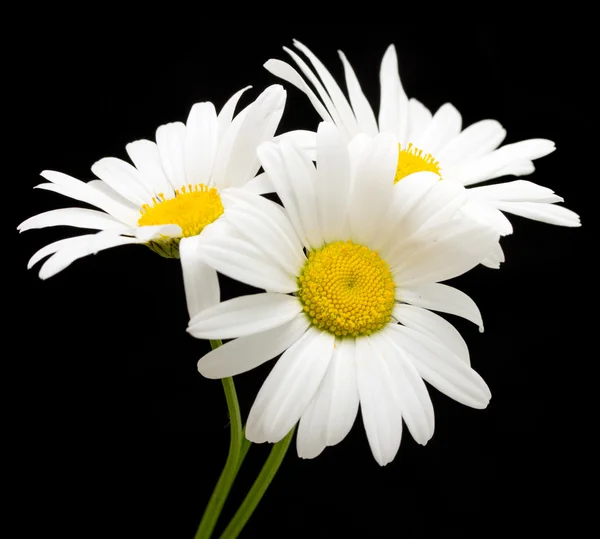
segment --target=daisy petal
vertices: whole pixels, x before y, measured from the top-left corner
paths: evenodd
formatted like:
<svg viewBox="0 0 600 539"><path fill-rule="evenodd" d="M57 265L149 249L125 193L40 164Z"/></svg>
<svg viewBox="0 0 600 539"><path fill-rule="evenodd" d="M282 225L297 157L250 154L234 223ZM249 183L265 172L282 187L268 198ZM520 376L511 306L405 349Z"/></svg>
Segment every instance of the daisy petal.
<svg viewBox="0 0 600 539"><path fill-rule="evenodd" d="M273 184L267 174L263 172L259 174L252 179L243 186L243 189L248 192L260 195L275 192L275 188Z"/></svg>
<svg viewBox="0 0 600 539"><path fill-rule="evenodd" d="M386 335L387 331L383 331L370 337L372 342L382 355L387 371L391 387L403 418L411 434L417 443L424 445L430 440L434 433L435 423L433 405L426 386L418 372L404 351L396 347L392 339Z"/></svg>
<svg viewBox="0 0 600 539"><path fill-rule="evenodd" d="M489 268L494 269L499 269L501 264L505 261L505 256L503 251L499 243L497 243L494 248L489 255L482 259L481 264Z"/></svg>
<svg viewBox="0 0 600 539"><path fill-rule="evenodd" d="M299 340L311 324L306 316L299 314L292 320L272 329L230 341L210 352L198 361L198 370L204 377L214 379L234 376L255 368L280 354Z"/></svg>
<svg viewBox="0 0 600 539"><path fill-rule="evenodd" d="M165 225L161 225L141 226L136 229L136 237L143 242L148 242L154 240L159 240L165 238L180 238L182 235L182 231L179 225L173 224L167 224Z"/></svg>
<svg viewBox="0 0 600 539"><path fill-rule="evenodd" d="M347 212L350 171L350 162L347 148L338 130L333 124L326 122L321 122L318 128L317 140L318 148L318 158L317 177L315 185L316 199L321 227L323 240L327 242L335 241L348 234L347 219Z"/></svg>
<svg viewBox="0 0 600 539"><path fill-rule="evenodd" d="M484 225L490 226L501 236L511 235L513 231L513 226L505 215L489 202L479 201L475 199L471 199L470 194L473 189L468 189L467 193L469 200L460 208L458 213L476 221Z"/></svg>
<svg viewBox="0 0 600 539"><path fill-rule="evenodd" d="M342 51L338 51L344 67L345 77L351 104L354 113L361 132L366 133L371 136L375 136L379 132L375 115L360 86L359 82L351 65Z"/></svg>
<svg viewBox="0 0 600 539"><path fill-rule="evenodd" d="M450 286L438 283L427 283L407 288L398 288L396 292L396 296L399 301L405 302L420 307L459 316L476 324L482 333L484 328L480 310L472 299L463 292Z"/></svg>
<svg viewBox="0 0 600 539"><path fill-rule="evenodd" d="M147 140L138 140L126 145L126 150L130 158L139 172L141 178L151 186L151 189L155 195L163 194L167 198L172 198L174 194L173 189L166 176L161 163L158 148L155 142Z"/></svg>
<svg viewBox="0 0 600 539"><path fill-rule="evenodd" d="M394 306L393 315L395 319L405 326L420 332L434 339L451 350L455 354L466 363L470 365L470 359L468 347L461 335L455 327L443 318L423 308L402 304Z"/></svg>
<svg viewBox="0 0 600 539"><path fill-rule="evenodd" d="M398 62L395 47L391 44L386 51L383 57L380 69L380 83L381 89L379 119L379 130L383 133L393 133L396 137L396 141L404 145L407 144L408 124L408 99L401 83L398 70Z"/></svg>
<svg viewBox="0 0 600 539"><path fill-rule="evenodd" d="M428 108L416 99L410 97L408 107L409 120L407 141L416 140L421 135L432 120L432 115Z"/></svg>
<svg viewBox="0 0 600 539"><path fill-rule="evenodd" d="M328 333L310 329L293 345L285 351L270 373L260 390L250 412L246 428L246 436L251 442L260 443L266 441L274 443L282 439L298 421L315 394L327 371L334 348L334 336Z"/></svg>
<svg viewBox="0 0 600 539"><path fill-rule="evenodd" d="M502 127L500 123L494 120L483 120L469 126L447 144L441 148L436 156L440 162L444 163L444 166L448 166L465 161L476 159L496 149L502 142L506 135L506 130Z"/></svg>
<svg viewBox="0 0 600 539"><path fill-rule="evenodd" d="M216 271L204 263L198 252L198 244L200 236L194 236L181 238L179 245L179 251L182 268L184 286L188 311L190 319L203 310L218 304L220 300L220 291L218 277Z"/></svg>
<svg viewBox="0 0 600 539"><path fill-rule="evenodd" d="M393 387L390 372L381 352L370 338L358 338L356 342L356 367L361 413L369 444L374 457L378 464L384 466L393 460L399 449L402 435L402 417L396 393L397 389Z"/></svg>
<svg viewBox="0 0 600 539"><path fill-rule="evenodd" d="M93 235L88 241L75 244L73 244L67 248L63 248L50 257L42 266L39 273L39 277L44 280L58 273L75 261L83 257L91 254L95 254L103 250L121 245L130 244L138 244L143 242L135 238L120 236L110 231L104 231Z"/></svg>
<svg viewBox="0 0 600 539"><path fill-rule="evenodd" d="M355 344L353 339L344 339L336 342L335 347L328 370L317 392L300 421L297 439L297 446L298 456L302 458L313 458L320 454L325 447L336 445L346 437L355 421L359 406L355 359Z"/></svg>
<svg viewBox="0 0 600 539"><path fill-rule="evenodd" d="M70 226L79 228L103 230L110 229L117 229L122 230L124 227L123 223L108 214L94 210L79 208L66 208L64 209L52 210L32 217L21 223L17 228L20 233L29 230L57 226Z"/></svg>
<svg viewBox="0 0 600 539"><path fill-rule="evenodd" d="M293 130L274 137L273 141L276 143L283 140L291 144L297 148L307 153L313 161L316 159L316 132L305 130Z"/></svg>
<svg viewBox="0 0 600 539"><path fill-rule="evenodd" d="M216 111L214 106L211 102L196 103L191 109L186 124L184 155L186 180L188 184L194 185L199 184L209 185L213 165L218 145L218 124Z"/></svg>
<svg viewBox="0 0 600 539"><path fill-rule="evenodd" d="M234 114L234 112L239 100L243 93L252 87L249 85L235 93L225 104L221 109L217 117L219 142L221 141L231 122Z"/></svg>
<svg viewBox="0 0 600 539"><path fill-rule="evenodd" d="M296 317L302 310L302 304L296 297L282 294L268 292L239 297L217 304L198 313L190 320L187 331L194 337L204 339L226 339L246 336L256 333L263 332L286 323Z"/></svg>
<svg viewBox="0 0 600 539"><path fill-rule="evenodd" d="M409 355L411 361L423 379L451 398L467 406L480 409L484 408L488 405L491 395L488 387L481 377L471 368L448 349L441 345L435 340L407 327L398 325L387 325L390 330L387 334L393 340L394 344Z"/></svg>
<svg viewBox="0 0 600 539"><path fill-rule="evenodd" d="M510 202L544 202L548 203L563 202L563 198L558 196L550 189L525 180L514 181L479 187L472 188L468 191L471 198L482 201L491 202L501 201Z"/></svg>
<svg viewBox="0 0 600 539"><path fill-rule="evenodd" d="M138 211L133 210L132 208L120 203L99 190L83 182L59 172L46 170L40 174L46 179L53 183L47 183L36 186L38 188L56 192L63 195L92 205L105 211L122 222L130 226L135 226L140 215Z"/></svg>
<svg viewBox="0 0 600 539"><path fill-rule="evenodd" d="M119 159L108 157L100 160L93 164L91 169L93 173L111 187L115 191L128 200L137 205L142 206L150 201L154 193L143 181L140 174L137 169L128 163Z"/></svg>
<svg viewBox="0 0 600 539"><path fill-rule="evenodd" d="M181 122L173 122L158 127L156 134L156 140L159 154L163 168L168 180L175 191L180 189L187 184L185 169L184 147L186 135L186 126Z"/></svg>
<svg viewBox="0 0 600 539"><path fill-rule="evenodd" d="M458 136L461 131L462 123L462 118L458 110L451 103L445 103L433 115L432 120L420 136L413 141L414 144L425 152L434 155L446 145Z"/></svg>
<svg viewBox="0 0 600 539"><path fill-rule="evenodd" d="M238 187L243 185L255 176L259 168L259 163L256 153L257 147L264 141L272 138L282 115L286 99L286 93L281 85L273 85L268 88L246 109L245 114L239 114L231 123L223 136L215 159L212 180L217 188Z"/></svg>
<svg viewBox="0 0 600 539"><path fill-rule="evenodd" d="M96 234L87 234L59 240L45 246L37 251L30 259L27 265L27 269L30 269L42 259L61 250L66 250L84 245L92 240Z"/></svg>
<svg viewBox="0 0 600 539"><path fill-rule="evenodd" d="M527 218L546 223L560 226L573 227L577 227L581 226L580 218L576 213L564 207L546 203L524 202L496 202L496 206L500 210Z"/></svg>

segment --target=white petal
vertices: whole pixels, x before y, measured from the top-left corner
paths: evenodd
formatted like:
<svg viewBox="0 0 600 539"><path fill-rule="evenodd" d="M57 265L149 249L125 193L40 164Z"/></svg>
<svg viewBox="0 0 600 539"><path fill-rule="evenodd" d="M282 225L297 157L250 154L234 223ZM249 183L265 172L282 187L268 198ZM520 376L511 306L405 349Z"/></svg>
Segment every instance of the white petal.
<svg viewBox="0 0 600 539"><path fill-rule="evenodd" d="M483 333L483 323L480 311L476 304L468 295L461 291L450 286L438 283L425 283L407 288L398 288L396 291L396 296L398 300L427 309L438 311L459 316L476 324Z"/></svg>
<svg viewBox="0 0 600 539"><path fill-rule="evenodd" d="M200 235L191 237L181 238L179 245L179 251L182 268L183 279L187 306L189 315L191 319L201 311L219 303L220 297L220 291L218 277L216 271L204 263L198 251L198 246Z"/></svg>
<svg viewBox="0 0 600 539"><path fill-rule="evenodd" d="M506 145L477 159L444 169L444 177L469 185L495 178L503 174L507 167L515 163L520 164L524 161L530 161L545 156L555 150L554 142L543 139L532 139L512 144Z"/></svg>
<svg viewBox="0 0 600 539"><path fill-rule="evenodd" d="M121 245L130 244L143 243L135 238L119 236L111 231L104 231L92 236L89 240L84 243L78 243L58 251L43 264L38 275L42 279L46 279L56 274L64 269L78 259L91 254L95 254L100 251Z"/></svg>
<svg viewBox="0 0 600 539"><path fill-rule="evenodd" d="M270 143L265 143L260 146L258 153L262 165L275 187L276 191L288 213L291 221L300 239L307 247L316 248L320 247L323 242L321 228L319 223L315 195L315 182L316 172L313 164L307 155L283 141L278 144Z"/></svg>
<svg viewBox="0 0 600 539"><path fill-rule="evenodd" d="M314 162L316 155L316 132L305 130L293 130L274 137L273 141L278 142L284 140L307 153Z"/></svg>
<svg viewBox="0 0 600 539"><path fill-rule="evenodd" d="M307 95L312 105L323 120L333 122L333 120L326 108L312 90L306 83L300 74L290 65L282 61L274 59L270 59L263 66L274 75L286 81L294 86Z"/></svg>
<svg viewBox="0 0 600 539"><path fill-rule="evenodd" d="M484 225L491 226L501 236L512 234L513 230L513 226L503 213L500 211L489 202L479 201L469 196L472 190L468 188L467 193L470 199L459 209L459 213Z"/></svg>
<svg viewBox="0 0 600 539"><path fill-rule="evenodd" d="M359 243L368 245L374 236L378 234L382 217L382 209L387 208L394 186L393 180L397 166L398 156L398 145L394 137L389 134L379 134L371 140L365 149L357 168L349 201L349 224L353 239Z"/></svg>
<svg viewBox="0 0 600 539"><path fill-rule="evenodd" d="M449 349L467 364L470 364L470 358L467 344L455 327L443 318L425 309L415 306L402 304L394 306L393 313L394 318L404 325L437 340L441 344Z"/></svg>
<svg viewBox="0 0 600 539"><path fill-rule="evenodd" d="M180 189L187 184L185 170L184 148L186 135L186 126L181 122L174 122L160 126L156 132L156 140L163 169L170 183L174 190Z"/></svg>
<svg viewBox="0 0 600 539"><path fill-rule="evenodd" d="M247 86L234 94L225 104L220 111L217 118L218 122L218 131L219 141L221 141L231 122L234 114L235 109L240 98L243 93L253 86Z"/></svg>
<svg viewBox="0 0 600 539"><path fill-rule="evenodd" d="M286 99L286 91L279 85L271 85L246 109L245 114L239 114L231 123L225 132L215 159L212 180L217 188L241 186L253 178L259 170L259 162L256 152L259 145L263 142L272 138L282 115Z"/></svg>
<svg viewBox="0 0 600 539"><path fill-rule="evenodd" d="M463 361L435 340L407 327L398 325L387 325L390 331L386 333L398 347L406 352L422 378L426 381L451 398L465 405L475 408L484 408L488 405L491 395L488 387L481 377Z"/></svg>
<svg viewBox="0 0 600 539"><path fill-rule="evenodd" d="M355 347L354 339L343 339L335 342L335 347L328 370L317 392L300 421L297 439L298 456L302 458L313 458L320 454L325 447L336 445L346 437L355 421L358 412L359 402L356 374Z"/></svg>
<svg viewBox="0 0 600 539"><path fill-rule="evenodd" d="M402 435L402 417L397 395L397 390L393 385L388 367L379 349L372 342L369 337L356 339L356 365L358 388L362 418L371 450L376 461L382 466L392 461L399 449Z"/></svg>
<svg viewBox="0 0 600 539"><path fill-rule="evenodd" d="M348 232L347 218L348 208L348 196L350 189L350 162L347 148L339 131L331 122L321 122L318 128L317 141L318 141L317 176L315 186L320 225L322 230L322 236L325 242L333 242L347 236Z"/></svg>
<svg viewBox="0 0 600 539"><path fill-rule="evenodd" d="M206 233L209 227L207 227L201 236L202 240L199 249L199 254L205 262L216 270L233 279L243 282L252 286L273 292L290 293L298 290L296 278L291 276L279 267L276 262L268 259L263 251L246 241L235 238L220 237L214 240L204 241L208 237Z"/></svg>
<svg viewBox="0 0 600 539"><path fill-rule="evenodd" d="M468 219L459 218L427 229L427 231L414 237L412 246L405 245L405 256L388 257L388 260L395 278L395 282L402 287L410 287L416 284L446 280L462 274L479 264L481 260L491 252L499 237L493 228L481 225Z"/></svg>
<svg viewBox="0 0 600 539"><path fill-rule="evenodd" d="M342 51L338 51L344 67L345 77L351 104L359 126L360 131L372 136L375 136L379 131L375 115L360 86L359 82L351 65Z"/></svg>
<svg viewBox="0 0 600 539"><path fill-rule="evenodd" d="M256 176L243 186L243 189L247 192L260 195L275 192L275 188L267 174L263 172Z"/></svg>
<svg viewBox="0 0 600 539"><path fill-rule="evenodd" d="M296 297L277 293L260 293L235 298L212 306L198 313L190 320L187 331L194 337L204 339L225 339L241 337L266 331L292 320L296 315L302 311L302 304Z"/></svg>
<svg viewBox="0 0 600 539"><path fill-rule="evenodd" d="M576 213L564 207L546 203L524 202L497 202L496 207L500 210L531 219L554 225L570 227L577 227L581 226L580 218Z"/></svg>
<svg viewBox="0 0 600 539"><path fill-rule="evenodd" d="M307 261L294 230L290 236L283 229L278 226L276 221L267 218L256 208L252 208L239 204L226 209L226 219L238 232L239 234L261 250L284 271L292 277L299 275L301 269ZM263 199L267 204L271 201ZM259 237L261 241L254 241Z"/></svg>
<svg viewBox="0 0 600 539"><path fill-rule="evenodd" d="M492 269L499 269L501 264L505 261L505 256L499 242L494 247L494 248L481 262L481 264Z"/></svg>
<svg viewBox="0 0 600 539"><path fill-rule="evenodd" d="M558 196L550 189L525 180L514 181L472 188L468 191L470 196L474 199L489 202L501 201L514 202L544 202L551 203L563 201L562 197Z"/></svg>
<svg viewBox="0 0 600 539"><path fill-rule="evenodd" d="M216 110L211 102L196 103L191 109L186 124L184 150L186 182L193 185L200 184L208 185L211 175L218 144L218 126Z"/></svg>
<svg viewBox="0 0 600 539"><path fill-rule="evenodd" d="M255 368L280 354L299 340L309 327L310 322L306 316L299 314L292 320L272 329L228 342L204 356L198 361L198 370L204 376L211 379L235 376Z"/></svg>
<svg viewBox="0 0 600 539"><path fill-rule="evenodd" d="M424 446L433 436L435 424L433 405L427 389L424 382L405 351L395 346L392 336L387 335L390 331L386 328L370 337L372 345L381 354L387 369L387 375L402 417L415 441Z"/></svg>
<svg viewBox="0 0 600 539"><path fill-rule="evenodd" d="M139 172L140 176L151 188L155 195L164 194L166 198L173 198L173 189L168 180L163 169L160 158L158 148L155 142L147 140L138 140L126 145L126 150L130 158Z"/></svg>
<svg viewBox="0 0 600 539"><path fill-rule="evenodd" d="M462 125L462 118L458 110L451 103L445 103L436 112L425 130L413 142L418 148L435 156L438 151L459 135Z"/></svg>
<svg viewBox="0 0 600 539"><path fill-rule="evenodd" d="M61 250L75 248L86 244L91 241L95 234L87 234L59 240L45 246L37 251L30 259L27 265L27 269L30 269L42 259Z"/></svg>
<svg viewBox="0 0 600 539"><path fill-rule="evenodd" d="M506 135L506 130L502 127L500 123L494 120L482 120L469 126L440 150L435 157L445 166L449 166L476 159L496 149L502 142Z"/></svg>
<svg viewBox="0 0 600 539"><path fill-rule="evenodd" d="M99 192L118 204L126 207L133 211L137 215L139 215L140 207L123 197L115 191L107 184L103 181L99 179L93 179L85 183L86 186L91 188L95 192Z"/></svg>
<svg viewBox="0 0 600 539"><path fill-rule="evenodd" d="M140 174L135 167L126 162L116 158L105 158L96 162L91 168L92 172L123 197L137 205L141 206L151 201L154 192L142 180Z"/></svg>
<svg viewBox="0 0 600 539"><path fill-rule="evenodd" d="M182 231L179 225L173 224L167 224L165 225L161 225L141 226L136 229L136 237L143 242L148 242L154 240L160 240L166 238L180 238L182 235Z"/></svg>
<svg viewBox="0 0 600 539"><path fill-rule="evenodd" d="M298 421L315 394L328 368L335 344L334 335L312 329L305 333L296 343L286 350L274 367L260 390L250 412L246 428L246 435L249 440L258 443L266 441L274 443L282 439Z"/></svg>
<svg viewBox="0 0 600 539"><path fill-rule="evenodd" d="M432 119L432 115L428 108L416 99L410 97L408 104L408 112L409 116L408 129L406 140L399 141L404 147L407 143L417 139L425 130L431 121Z"/></svg>
<svg viewBox="0 0 600 539"><path fill-rule="evenodd" d="M395 47L391 44L386 51L383 57L380 69L380 83L381 89L379 119L379 131L383 133L385 132L395 134L397 142L404 142L408 133L408 99L401 83L398 70L398 62Z"/></svg>
<svg viewBox="0 0 600 539"><path fill-rule="evenodd" d="M134 226L140 216L139 211L136 211L125 205L120 203L99 190L76 179L59 172L46 170L40 174L46 179L53 183L47 184L41 184L35 187L38 188L53 191L63 195L95 206L103 210L129 226Z"/></svg>
<svg viewBox="0 0 600 539"><path fill-rule="evenodd" d="M39 214L28 219L21 223L17 228L21 233L27 230L58 226L70 226L79 228L103 230L110 229L117 229L122 230L124 227L123 223L108 214L94 210L79 208L65 208L63 209L53 210Z"/></svg>

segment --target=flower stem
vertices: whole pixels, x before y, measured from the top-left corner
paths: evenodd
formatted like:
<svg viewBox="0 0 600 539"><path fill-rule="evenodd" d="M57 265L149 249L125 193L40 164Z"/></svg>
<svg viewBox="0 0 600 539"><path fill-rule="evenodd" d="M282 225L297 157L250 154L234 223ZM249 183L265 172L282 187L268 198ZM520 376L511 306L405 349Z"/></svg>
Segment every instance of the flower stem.
<svg viewBox="0 0 600 539"><path fill-rule="evenodd" d="M209 539L213 531L243 459L251 443L243 443L241 416L233 379L223 377L222 382L226 399L230 421L230 444L228 456L224 467L206 508L194 539ZM222 345L221 340L210 340L211 346L213 350Z"/></svg>
<svg viewBox="0 0 600 539"><path fill-rule="evenodd" d="M274 445L267 460L249 492L231 521L220 537L220 539L234 539L238 537L259 503L278 470L289 447L295 430L295 425L290 432L280 441Z"/></svg>

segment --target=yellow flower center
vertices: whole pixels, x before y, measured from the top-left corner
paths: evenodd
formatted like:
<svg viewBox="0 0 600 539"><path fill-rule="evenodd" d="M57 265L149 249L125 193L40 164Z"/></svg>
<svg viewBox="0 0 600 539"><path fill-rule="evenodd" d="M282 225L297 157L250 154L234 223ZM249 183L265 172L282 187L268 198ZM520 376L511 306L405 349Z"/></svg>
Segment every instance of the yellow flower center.
<svg viewBox="0 0 600 539"><path fill-rule="evenodd" d="M301 272L299 279L299 297L305 312L315 326L338 336L364 336L379 330L390 321L395 298L395 286L389 266L377 253L362 245L350 242L338 241L308 253L308 259Z"/></svg>
<svg viewBox="0 0 600 539"><path fill-rule="evenodd" d="M409 143L404 150L399 143L399 152L397 168L394 183L396 183L410 174L417 172L429 171L440 175L440 168L439 164L431 154L423 154L421 150Z"/></svg>
<svg viewBox="0 0 600 539"><path fill-rule="evenodd" d="M179 225L182 231L182 237L188 237L200 234L205 227L223 214L224 210L220 196L215 187L210 188L204 184L189 185L175 191L175 197L167 200L162 193L156 198L152 197L153 205L145 204L141 210L141 216L138 221L138 226L152 226L170 224ZM165 238L164 241L153 240L147 245L153 250L162 256L169 258L179 258L179 238Z"/></svg>

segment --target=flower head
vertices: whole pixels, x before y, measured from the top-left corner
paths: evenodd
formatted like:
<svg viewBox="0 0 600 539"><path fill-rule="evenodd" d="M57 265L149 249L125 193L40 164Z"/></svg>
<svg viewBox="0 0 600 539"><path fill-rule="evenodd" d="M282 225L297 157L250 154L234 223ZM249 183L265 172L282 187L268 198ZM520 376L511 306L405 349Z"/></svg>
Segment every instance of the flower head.
<svg viewBox="0 0 600 539"><path fill-rule="evenodd" d="M333 123L322 123L317 131L316 168L309 155L285 141L260 145L259 158L285 208L246 191L232 190L225 195L230 209L198 243L198 255L216 270L267 292L232 299L198 313L190 320L188 332L198 338L232 340L201 358L197 367L206 377L219 378L243 373L283 353L259 392L249 416L245 433L252 442L278 442L299 421L297 447L299 456L310 458L342 440L352 427L360 405L372 453L381 466L391 461L399 448L403 419L416 441L424 445L433 434L434 420L432 404L423 379L464 405L485 408L491 395L485 383L470 366L467 346L459 334L447 321L426 309L458 314L482 326L481 316L473 301L462 292L437 282L454 277L474 267L499 237L494 230L467 219L457 211L464 201L464 189L429 172L415 175L396 187L389 180L399 159L396 139L387 134L354 139L349 147Z"/></svg>
<svg viewBox="0 0 600 539"><path fill-rule="evenodd" d="M305 93L323 120L335 123L348 141L358 134L375 135L380 132L393 134L399 145L398 161L394 178L396 183L418 172L431 171L447 181L456 182L467 187L508 175L523 176L534 172L533 161L554 151L555 145L551 140L533 139L500 146L507 133L496 120L481 120L462 130L462 118L457 109L449 103L443 105L433 114L420 102L407 96L400 80L395 48L392 44L384 54L380 71L380 108L377 118L363 92L355 72L343 53L339 51L344 69L349 101L329 71L309 49L298 41L294 41L295 47L307 57L312 68L293 50L283 47L316 91L312 90L302 76L290 64L272 59L265 63L266 69L295 86ZM551 224L573 227L581 225L577 214L555 203L564 201L551 190L523 179L468 189L468 200L463 210L483 219L504 235L512 233L512 226L502 211ZM496 245L493 251L482 262L489 266L497 268L504 258L500 245Z"/></svg>
<svg viewBox="0 0 600 539"><path fill-rule="evenodd" d="M52 255L42 266L39 274L42 280L56 274L81 257L112 247L127 244L145 244L164 257L181 259L190 313L219 301L219 288L216 273L201 264L195 253L194 242L227 211L227 202L223 195L231 188L251 187L260 166L256 153L259 144L272 139L283 112L286 94L281 85L273 85L265 90L256 100L234 117L234 110L245 88L232 96L218 114L211 102L196 103L192 108L186 123L176 122L160 126L156 132L156 141L138 140L127 145L126 150L133 164L116 158L103 158L92 166L92 172L99 178L86 183L56 171L43 171L42 176L50 182L36 186L92 205L99 209L71 208L54 210L31 217L18 226L19 231L62 225L101 231L57 241L39 250L29 261L29 268L47 256ZM294 139L295 132L284 135Z"/></svg>

